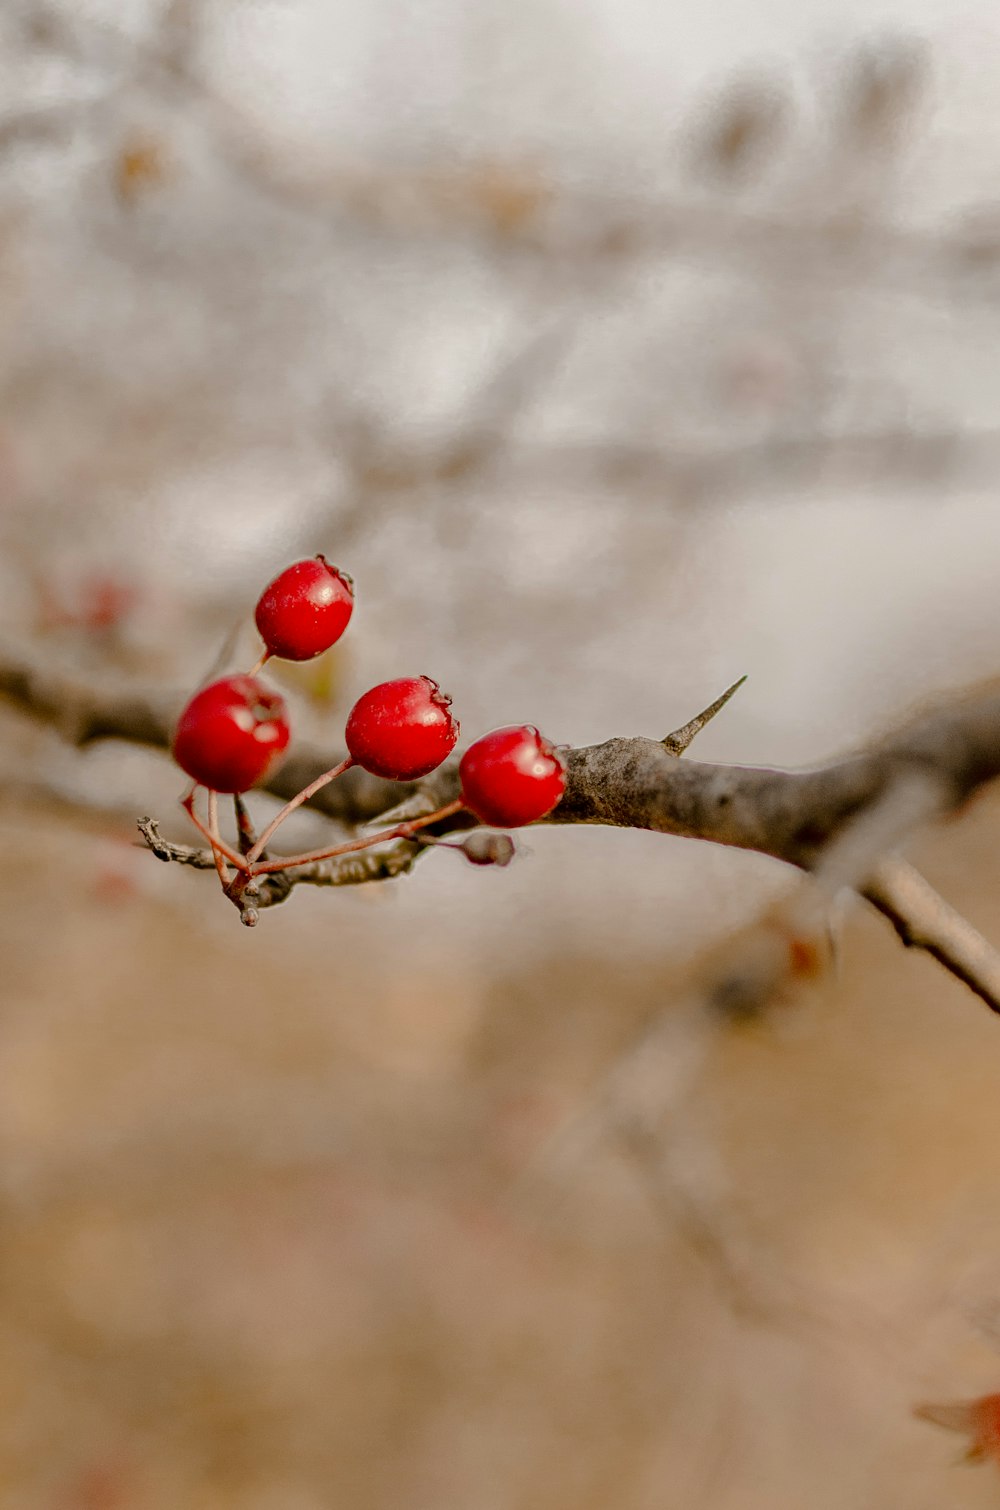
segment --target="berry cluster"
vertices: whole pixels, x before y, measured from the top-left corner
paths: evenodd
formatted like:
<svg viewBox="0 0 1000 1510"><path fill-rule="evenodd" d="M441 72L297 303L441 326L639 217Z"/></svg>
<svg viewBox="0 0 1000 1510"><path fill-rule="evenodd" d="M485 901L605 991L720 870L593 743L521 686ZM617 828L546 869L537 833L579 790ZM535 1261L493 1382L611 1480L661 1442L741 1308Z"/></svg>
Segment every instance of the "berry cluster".
<svg viewBox="0 0 1000 1510"><path fill-rule="evenodd" d="M344 733L348 756L296 794L257 838L253 834L239 795L270 777L289 745L291 735L285 700L262 683L258 674L272 657L297 661L312 659L337 643L349 624L355 603L352 579L319 556L290 565L265 588L256 606L255 622L265 650L250 674L224 676L195 693L181 713L173 739L173 757L193 781L182 802L194 824L210 843L221 882L248 925L258 917L243 899L253 893L254 878L399 838L412 838L422 829L465 810L491 827L518 827L545 817L561 799L566 786L566 764L562 753L529 724L492 730L469 747L459 765L461 797L437 812L326 850L269 859L265 847L289 814L353 765L389 780L416 781L434 771L453 751L460 731L448 696L427 676L397 678L365 691L351 710ZM240 849L223 840L218 821L218 793L234 795ZM207 818L204 822L194 807L197 788L207 790Z"/></svg>

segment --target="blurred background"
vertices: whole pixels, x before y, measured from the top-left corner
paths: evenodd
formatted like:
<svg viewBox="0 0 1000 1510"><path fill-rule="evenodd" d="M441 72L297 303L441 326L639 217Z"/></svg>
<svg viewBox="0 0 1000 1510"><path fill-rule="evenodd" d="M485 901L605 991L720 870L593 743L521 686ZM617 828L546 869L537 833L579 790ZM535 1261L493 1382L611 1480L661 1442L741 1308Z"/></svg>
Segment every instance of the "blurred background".
<svg viewBox="0 0 1000 1510"><path fill-rule="evenodd" d="M986 3L708 0L697 9L647 0L366 0L5 0L0 10L0 635L77 674L184 692L219 662L250 664L255 596L283 564L321 550L356 577L359 603L347 639L317 663L275 670L304 737L337 751L347 708L375 680L427 672L451 691L467 739L500 722L533 720L560 743L667 734L746 672L748 683L694 746L701 759L791 766L836 757L915 708L998 672L1000 309L1000 30ZM749 1024L720 1019L690 1047L691 980L795 879L762 857L612 829L532 829L509 870L476 870L442 852L391 885L295 895L248 934L209 876L159 864L134 844L136 816L152 811L178 839L178 773L158 754L107 743L82 752L8 707L0 712L0 1503L15 1510L874 1510L997 1505L997 1466L956 1467L960 1443L910 1418L914 1402L1000 1390L1000 1036L979 1001L858 907L839 918L836 965ZM1000 799L990 796L913 848L924 874L996 942ZM666 1034L651 1137L626 1138L606 1106L608 1078L650 1027ZM330 829L307 815L288 840L322 844Z"/></svg>

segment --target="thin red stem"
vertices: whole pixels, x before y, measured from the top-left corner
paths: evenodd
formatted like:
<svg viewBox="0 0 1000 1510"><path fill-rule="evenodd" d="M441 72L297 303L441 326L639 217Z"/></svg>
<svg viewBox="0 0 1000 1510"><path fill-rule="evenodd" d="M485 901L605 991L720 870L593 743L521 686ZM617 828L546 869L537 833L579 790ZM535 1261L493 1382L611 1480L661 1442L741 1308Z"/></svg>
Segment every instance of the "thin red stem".
<svg viewBox="0 0 1000 1510"><path fill-rule="evenodd" d="M210 844L214 855L216 848L239 870L249 874L249 867L244 857L238 854L219 837L214 836L197 815L194 806L195 785L181 799L181 804L194 826Z"/></svg>
<svg viewBox="0 0 1000 1510"><path fill-rule="evenodd" d="M461 798L456 800L435 812L422 818L409 821L367 837L347 842L336 847L289 856L254 865L254 874L265 874L325 860L364 849L388 841L410 837L421 829L455 815L465 807Z"/></svg>
<svg viewBox="0 0 1000 1510"><path fill-rule="evenodd" d="M322 774L304 788L281 809L263 831L246 856L248 863L252 866L266 847L268 842L278 828L292 812L310 799L313 795L342 774L354 763L349 755L336 766Z"/></svg>
<svg viewBox="0 0 1000 1510"><path fill-rule="evenodd" d="M218 809L218 793L212 789L208 789L207 802L208 828L211 835L212 850L219 879L223 889L227 888L230 882L230 876L221 851L221 837L219 828Z"/></svg>
<svg viewBox="0 0 1000 1510"><path fill-rule="evenodd" d="M239 793L233 795L234 815L237 829L240 851L245 857L256 841L256 836L244 802Z"/></svg>

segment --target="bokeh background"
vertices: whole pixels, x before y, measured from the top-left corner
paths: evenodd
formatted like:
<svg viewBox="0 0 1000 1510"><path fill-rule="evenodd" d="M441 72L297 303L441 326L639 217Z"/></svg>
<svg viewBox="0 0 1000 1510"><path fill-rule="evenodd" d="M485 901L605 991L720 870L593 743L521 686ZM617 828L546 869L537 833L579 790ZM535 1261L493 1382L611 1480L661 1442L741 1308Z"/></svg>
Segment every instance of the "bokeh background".
<svg viewBox="0 0 1000 1510"><path fill-rule="evenodd" d="M302 671L276 670L304 736L336 749L348 706L374 680L426 671L452 692L467 738L503 721L531 719L562 743L668 732L747 672L749 681L694 748L704 759L791 765L835 757L916 707L998 672L1000 395L1000 27L986 3L566 0L5 0L0 10L0 644L28 644L74 673L178 690L255 655L248 614L261 586L287 561L322 550L357 578L358 610L343 646ZM1000 1390L1000 1036L980 1002L858 908L838 909L836 964L749 1023L720 1019L689 1054L690 981L795 880L773 861L649 834L532 829L509 870L476 870L442 852L393 885L296 895L248 934L206 876L159 864L134 844L134 817L151 811L179 839L177 772L157 754L110 744L77 752L15 710L0 708L0 1499L11 1510L879 1510L997 1505L996 1466L956 1467L960 1443L911 1418L914 1402ZM912 851L932 882L996 942L1000 801L989 796ZM667 1045L652 1137L623 1137L608 1079L652 1025ZM288 838L320 843L330 830L306 815Z"/></svg>

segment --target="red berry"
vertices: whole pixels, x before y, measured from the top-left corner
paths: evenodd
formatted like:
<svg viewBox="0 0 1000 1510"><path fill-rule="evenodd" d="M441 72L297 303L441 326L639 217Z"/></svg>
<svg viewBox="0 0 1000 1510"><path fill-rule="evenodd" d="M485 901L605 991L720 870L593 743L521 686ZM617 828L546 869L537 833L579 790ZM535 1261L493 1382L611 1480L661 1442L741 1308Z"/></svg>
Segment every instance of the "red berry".
<svg viewBox="0 0 1000 1510"><path fill-rule="evenodd" d="M262 780L275 766L289 743L290 733L284 700L247 675L234 675L209 684L193 696L180 716L172 744L174 758L184 771L196 781L219 792L243 792Z"/></svg>
<svg viewBox="0 0 1000 1510"><path fill-rule="evenodd" d="M355 605L351 578L328 563L321 554L314 558L297 562L284 570L265 588L257 604L255 615L256 625L268 651L273 655L293 661L304 661L319 655L335 643L345 631Z"/></svg>
<svg viewBox="0 0 1000 1510"><path fill-rule="evenodd" d="M380 684L363 694L352 710L346 726L346 743L353 761L375 775L392 780L414 780L431 772L450 754L458 738L459 726L450 711L451 699L429 678L422 676L414 678L401 678Z"/></svg>
<svg viewBox="0 0 1000 1510"><path fill-rule="evenodd" d="M490 732L471 745L462 758L460 768L463 801L468 808L485 823L495 827L518 827L546 816L562 798L566 784L566 763L561 753L531 725L503 727Z"/></svg>

